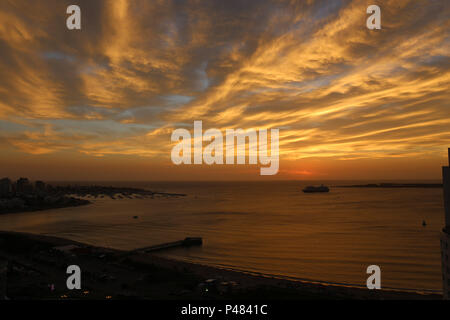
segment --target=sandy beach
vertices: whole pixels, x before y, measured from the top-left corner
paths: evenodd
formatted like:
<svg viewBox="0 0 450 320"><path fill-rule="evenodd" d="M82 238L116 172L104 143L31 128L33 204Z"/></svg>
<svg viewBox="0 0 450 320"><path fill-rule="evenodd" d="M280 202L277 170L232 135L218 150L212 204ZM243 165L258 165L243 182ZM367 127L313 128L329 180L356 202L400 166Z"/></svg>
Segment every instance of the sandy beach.
<svg viewBox="0 0 450 320"><path fill-rule="evenodd" d="M0 276L0 293L11 300L34 299L52 300L57 299L137 299L170 300L191 299L189 300L252 299L285 300L308 299L376 299L383 300L414 299L441 299L441 295L435 294L381 290L373 290L309 282L280 279L217 268L163 258L156 255L133 251L124 251L98 247L60 238L13 232L0 232L0 266L4 266L4 270ZM68 290L66 286L66 268L74 264L80 266L82 273L82 290Z"/></svg>

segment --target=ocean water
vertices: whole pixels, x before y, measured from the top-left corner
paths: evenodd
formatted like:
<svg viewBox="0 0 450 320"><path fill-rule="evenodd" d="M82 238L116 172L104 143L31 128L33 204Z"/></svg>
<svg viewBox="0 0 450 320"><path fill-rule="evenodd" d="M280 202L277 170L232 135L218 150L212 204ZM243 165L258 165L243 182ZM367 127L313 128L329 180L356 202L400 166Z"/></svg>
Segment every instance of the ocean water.
<svg viewBox="0 0 450 320"><path fill-rule="evenodd" d="M0 215L0 230L18 231L63 237L96 245L121 249L132 249L182 239L189 236L203 237L203 247L171 250L160 254L168 257L215 266L283 277L350 285L365 286L367 277L366 268L370 265L380 265L382 288L441 291L441 277L439 237L444 221L442 189L377 189L332 187L329 194L304 194L301 190L308 182L289 181L273 182L195 182L107 183L113 185L145 187L155 191L187 193L187 197L144 199L95 199L93 205L28 213ZM370 181L334 182L328 185L362 184ZM427 227L422 226L423 219L427 221ZM136 214L140 219L133 219Z"/></svg>

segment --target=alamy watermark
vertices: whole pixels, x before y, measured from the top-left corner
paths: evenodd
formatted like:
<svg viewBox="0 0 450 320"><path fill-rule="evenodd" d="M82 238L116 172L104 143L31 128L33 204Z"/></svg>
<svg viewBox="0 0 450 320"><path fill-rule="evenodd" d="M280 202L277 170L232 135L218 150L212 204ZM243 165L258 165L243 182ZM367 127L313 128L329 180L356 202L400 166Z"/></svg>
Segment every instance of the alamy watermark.
<svg viewBox="0 0 450 320"><path fill-rule="evenodd" d="M172 142L178 142L172 149L171 156L172 162L177 165L184 164L205 164L209 165L216 164L218 165L249 164L255 165L259 163L264 166L260 170L260 175L277 175L279 168L279 129L270 129L270 155L268 151L268 129L263 129L259 130L253 129L226 129L225 134L225 149L224 146L224 138L221 130L217 129L208 129L203 133L202 121L194 121L194 137L187 129L177 129L173 131L171 138ZM207 146L203 146L203 142L210 142ZM192 144L193 146L193 158L192 155Z"/></svg>
<svg viewBox="0 0 450 320"><path fill-rule="evenodd" d="M381 289L381 268L377 265L371 265L367 267L366 273L371 275L367 278L366 285L369 290L377 289L377 290Z"/></svg>
<svg viewBox="0 0 450 320"><path fill-rule="evenodd" d="M75 289L80 290L81 288L81 270L79 266L77 265L69 265L67 269L66 273L71 275L67 278L66 285L69 290L73 290Z"/></svg>
<svg viewBox="0 0 450 320"><path fill-rule="evenodd" d="M71 5L67 7L66 13L70 15L67 19L66 21L66 25L69 30L81 30L81 10L79 6L77 5Z"/></svg>
<svg viewBox="0 0 450 320"><path fill-rule="evenodd" d="M375 29L380 30L381 28L381 10L379 6L375 5L371 5L367 8L366 13L368 14L372 14L367 18L366 25L369 30L373 30Z"/></svg>
<svg viewBox="0 0 450 320"><path fill-rule="evenodd" d="M77 5L69 5L65 13L70 15L66 21L66 25L69 30L81 30L81 8ZM381 10L379 6L375 5L371 5L367 7L366 12L367 14L371 14L366 21L366 25L369 30L377 29L377 30L381 29Z"/></svg>

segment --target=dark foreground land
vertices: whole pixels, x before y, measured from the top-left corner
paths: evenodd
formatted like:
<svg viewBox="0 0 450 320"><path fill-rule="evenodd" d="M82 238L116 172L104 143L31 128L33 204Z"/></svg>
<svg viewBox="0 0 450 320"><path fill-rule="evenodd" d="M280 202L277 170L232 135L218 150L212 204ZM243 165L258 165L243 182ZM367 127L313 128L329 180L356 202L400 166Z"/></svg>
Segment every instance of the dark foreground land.
<svg viewBox="0 0 450 320"><path fill-rule="evenodd" d="M270 278L166 259L137 251L122 251L91 246L60 238L8 232L0 232L0 298L6 297L11 300L34 299L46 300L63 299L140 299L173 300L179 299L210 300L233 299L244 300L255 299L278 300L309 299L441 299L440 295L353 288ZM81 269L81 290L68 290L66 286L67 275L66 270L69 265L78 265Z"/></svg>

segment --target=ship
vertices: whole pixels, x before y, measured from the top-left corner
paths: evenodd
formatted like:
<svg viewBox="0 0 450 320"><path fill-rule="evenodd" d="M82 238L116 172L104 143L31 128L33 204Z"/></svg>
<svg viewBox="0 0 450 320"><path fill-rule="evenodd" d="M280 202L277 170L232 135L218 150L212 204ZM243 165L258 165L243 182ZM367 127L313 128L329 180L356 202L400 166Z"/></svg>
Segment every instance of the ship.
<svg viewBox="0 0 450 320"><path fill-rule="evenodd" d="M308 186L303 189L303 192L306 193L318 193L329 192L329 188L326 186L322 185L317 187L315 186Z"/></svg>

